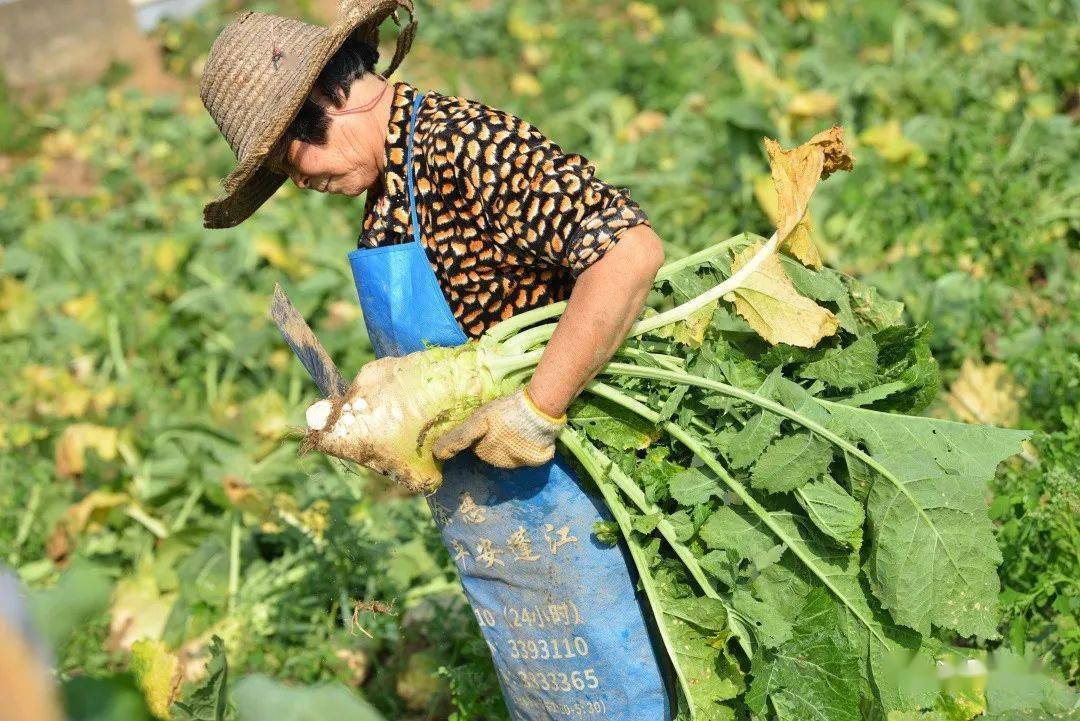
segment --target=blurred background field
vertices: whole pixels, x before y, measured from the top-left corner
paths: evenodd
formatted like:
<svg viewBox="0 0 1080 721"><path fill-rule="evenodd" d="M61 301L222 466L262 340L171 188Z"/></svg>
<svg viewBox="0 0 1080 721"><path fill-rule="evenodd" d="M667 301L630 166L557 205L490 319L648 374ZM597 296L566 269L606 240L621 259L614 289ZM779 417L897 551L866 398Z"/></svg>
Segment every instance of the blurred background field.
<svg viewBox="0 0 1080 721"><path fill-rule="evenodd" d="M371 356L345 262L360 226L362 203L286 189L239 229L205 231L200 208L234 160L197 97L197 77L213 37L243 7L324 19L333 2L286 2L212 2L184 19L166 20L95 79L59 77L0 86L0 557L28 586L56 655L70 708L110 695L165 717L214 719L220 689L250 715L259 702L332 709L343 718L505 719L494 671L424 504L388 484L317 456L296 456L303 409L317 394L267 318L269 295L279 279L347 374ZM762 136L790 145L833 123L844 125L857 157L856 171L824 183L811 210L826 264L860 277L906 305L912 321L929 321L945 383L932 414L1038 431L1022 458L1002 468L987 498L1003 555L1001 645L1027 655L1075 685L1080 678L1080 58L1080 7L1066 0L933 1L927 0L637 1L427 0L419 3L420 35L399 76L422 87L475 98L517 113L598 166L602 178L631 189L676 258L743 230L764 231L770 226Z"/></svg>

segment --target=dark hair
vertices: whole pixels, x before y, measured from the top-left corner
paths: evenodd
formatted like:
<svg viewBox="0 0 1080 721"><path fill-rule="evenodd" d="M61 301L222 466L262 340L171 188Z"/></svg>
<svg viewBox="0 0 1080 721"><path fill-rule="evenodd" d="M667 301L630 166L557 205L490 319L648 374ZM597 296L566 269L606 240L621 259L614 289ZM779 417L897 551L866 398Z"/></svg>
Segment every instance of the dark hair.
<svg viewBox="0 0 1080 721"><path fill-rule="evenodd" d="M350 35L324 68L314 85L335 107L343 107L347 101L352 83L374 69L379 57L377 48L365 41L358 31ZM308 96L299 112L286 131L285 138L295 139L314 145L322 145L326 143L330 118L323 106Z"/></svg>

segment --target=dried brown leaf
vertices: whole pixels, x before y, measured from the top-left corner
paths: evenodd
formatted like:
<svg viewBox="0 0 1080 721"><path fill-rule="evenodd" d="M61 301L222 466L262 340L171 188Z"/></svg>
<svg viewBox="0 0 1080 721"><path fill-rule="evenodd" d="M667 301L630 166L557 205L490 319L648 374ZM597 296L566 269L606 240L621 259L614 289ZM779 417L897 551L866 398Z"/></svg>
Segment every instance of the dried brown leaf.
<svg viewBox="0 0 1080 721"><path fill-rule="evenodd" d="M801 222L794 228L786 240L783 249L808 267L819 268L824 263L813 239L813 227L811 215L808 210ZM754 181L754 194L762 210L773 224L777 224L779 216L777 193L769 175L762 175Z"/></svg>
<svg viewBox="0 0 1080 721"><path fill-rule="evenodd" d="M781 249L788 252L808 266L817 268L821 266L820 255L810 242L808 225L802 226L811 195L820 180L839 170L850 170L853 166L853 159L843 142L843 131L838 125L813 136L809 141L791 150L784 150L775 140L765 138L765 145L771 168L771 176L777 195L777 230Z"/></svg>
<svg viewBox="0 0 1080 721"><path fill-rule="evenodd" d="M87 450L93 449L102 460L113 460L117 454L118 429L84 423L76 423L66 427L57 442L55 449L55 459L57 475L66 478L72 478L85 472Z"/></svg>

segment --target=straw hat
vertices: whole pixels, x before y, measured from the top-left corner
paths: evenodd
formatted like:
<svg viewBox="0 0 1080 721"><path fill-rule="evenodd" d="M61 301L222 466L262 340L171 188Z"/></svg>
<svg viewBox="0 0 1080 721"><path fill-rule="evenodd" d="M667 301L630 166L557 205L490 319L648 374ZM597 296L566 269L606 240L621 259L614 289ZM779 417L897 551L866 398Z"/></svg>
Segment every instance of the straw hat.
<svg viewBox="0 0 1080 721"><path fill-rule="evenodd" d="M280 187L287 177L262 166L266 156L296 116L322 70L344 42L358 27L369 42L377 45L379 25L400 7L408 11L410 22L398 35L396 51L385 73L392 73L408 50L416 29L412 0L339 0L338 19L328 28L263 13L246 12L228 25L217 37L207 60L200 84L200 97L239 160L236 167L222 182L224 194L204 207L204 225L208 228L233 227L247 218Z"/></svg>

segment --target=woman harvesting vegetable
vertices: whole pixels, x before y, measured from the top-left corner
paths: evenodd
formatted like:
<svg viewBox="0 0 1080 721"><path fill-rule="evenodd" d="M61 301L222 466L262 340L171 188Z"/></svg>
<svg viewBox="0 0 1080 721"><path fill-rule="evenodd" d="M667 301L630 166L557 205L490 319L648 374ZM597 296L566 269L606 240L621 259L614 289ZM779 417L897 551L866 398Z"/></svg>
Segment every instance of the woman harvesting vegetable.
<svg viewBox="0 0 1080 721"><path fill-rule="evenodd" d="M765 140L777 202L776 231L769 239L743 233L660 268L659 242L629 198L597 180L583 158L566 155L523 121L480 105L384 82L370 73L375 51L355 38L373 39L375 24L395 6L344 3L342 20L328 31L266 15L247 15L222 33L208 62L203 97L240 159L222 199L206 207L208 225L235 224L251 213L289 174L299 186L369 197L364 232L350 260L377 360L365 365L351 385L325 379L328 360L313 338L298 344L287 312L274 318L328 397L308 408L306 445L386 474L427 497L495 660L514 719L610 718L637 719L823 718L832 721L926 716L962 719L953 690L935 684L934 666L997 634L997 550L985 506L985 483L1028 434L909 415L926 407L940 386L925 327L905 326L902 307L857 280L825 268L811 238L806 206L819 180L853 165L839 128L827 129L791 151ZM592 495L553 449L556 436L601 494ZM665 309L638 315L651 283ZM652 640L673 672L668 689ZM412 24L402 32L395 61L407 50ZM283 115L270 99L291 98ZM650 613L635 598L639 584Z"/></svg>
<svg viewBox="0 0 1080 721"><path fill-rule="evenodd" d="M329 29L260 13L247 13L228 26L215 42L203 75L201 97L238 157L238 167L224 180L225 194L205 207L206 227L231 227L248 217L289 177L300 188L367 198L358 247L349 257L370 338L378 356L399 356L431 346L457 346L515 314L558 301L568 304L528 384L504 395L493 393L434 441L434 454L443 461L443 486L431 504L500 671L507 701L516 719L560 718L575 712L646 721L670 716L664 680L623 547L604 547L590 538L595 524L611 518L554 450L568 406L617 348L636 319L663 258L662 244L639 207L623 192L598 179L586 158L566 153L524 120L474 102L387 81L375 73L377 25L399 6L411 12L410 2L342 2L339 20ZM388 75L407 51L416 24L402 30ZM349 407L330 420L366 423L363 407ZM403 403L424 403L420 388L399 384ZM394 392L376 378L382 393Z"/></svg>

